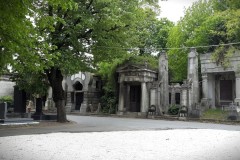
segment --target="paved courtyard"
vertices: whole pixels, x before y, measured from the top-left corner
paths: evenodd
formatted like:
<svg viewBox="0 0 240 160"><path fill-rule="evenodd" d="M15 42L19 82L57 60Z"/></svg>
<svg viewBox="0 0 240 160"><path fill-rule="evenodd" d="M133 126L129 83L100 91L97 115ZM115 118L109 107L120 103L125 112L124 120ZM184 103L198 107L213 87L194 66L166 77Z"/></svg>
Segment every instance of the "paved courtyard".
<svg viewBox="0 0 240 160"><path fill-rule="evenodd" d="M0 129L0 159L3 160L54 160L70 160L74 159L89 160L155 160L159 159L194 160L204 160L208 159L215 160L240 160L240 125L227 125L206 123L171 121L143 119L122 118L102 117L74 116L68 116L69 119L76 121L73 124L41 127L30 127L20 128Z"/></svg>
<svg viewBox="0 0 240 160"><path fill-rule="evenodd" d="M211 130L194 129L188 130L178 130L146 131L129 131L107 132L68 133L54 133L34 135L26 135L7 137L1 137L0 142L1 160L51 160L72 160L76 159L83 160L154 160L158 159L193 160L239 160L240 156L240 133L237 131Z"/></svg>

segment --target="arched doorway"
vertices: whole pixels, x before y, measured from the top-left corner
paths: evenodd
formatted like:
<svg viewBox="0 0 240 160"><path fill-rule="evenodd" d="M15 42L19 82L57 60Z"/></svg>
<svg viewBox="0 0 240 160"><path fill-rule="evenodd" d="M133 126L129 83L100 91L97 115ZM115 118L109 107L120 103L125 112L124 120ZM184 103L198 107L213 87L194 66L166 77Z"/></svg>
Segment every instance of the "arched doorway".
<svg viewBox="0 0 240 160"><path fill-rule="evenodd" d="M75 92L75 110L80 110L81 105L83 101L84 94L82 90L83 89L83 85L79 82L78 81L74 84Z"/></svg>

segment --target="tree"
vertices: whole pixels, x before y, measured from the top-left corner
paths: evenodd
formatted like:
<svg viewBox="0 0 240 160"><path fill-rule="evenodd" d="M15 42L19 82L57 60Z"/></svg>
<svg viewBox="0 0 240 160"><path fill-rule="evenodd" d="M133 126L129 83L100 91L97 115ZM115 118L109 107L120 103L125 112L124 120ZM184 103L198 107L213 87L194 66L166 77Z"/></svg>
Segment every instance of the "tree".
<svg viewBox="0 0 240 160"><path fill-rule="evenodd" d="M142 15L144 9L152 6L156 6L156 0L148 0L140 1L136 0L130 1L121 1L101 0L97 1L89 0L82 1L78 0L64 1L47 0L43 1L39 0L40 1L34 1L33 6L37 8L34 12L33 17L37 32L37 44L34 48L34 52L32 52L31 57L36 57L31 64L34 64L29 66L28 60L26 56L16 56L13 66L17 71L19 73L24 73L24 69L27 68L41 74L44 73L48 78L49 83L53 90L53 99L57 108L58 122L67 122L65 110L64 93L62 86L63 75L72 74L80 70L92 70L96 69L99 62L111 62L115 59L123 56L129 54L129 50L122 48L133 48L138 45L139 41L138 42L137 26L144 22ZM17 70L19 66L21 70Z"/></svg>
<svg viewBox="0 0 240 160"><path fill-rule="evenodd" d="M141 25L139 31L140 29L140 41L141 43L139 47L140 49L140 55L147 54L151 54L159 52L162 48L166 48L167 41L167 37L168 39L170 29L174 26L173 22L172 22L165 18L163 18L159 20L155 17L157 16L153 14L151 16L151 13L148 17L145 23L145 25Z"/></svg>
<svg viewBox="0 0 240 160"><path fill-rule="evenodd" d="M240 3L237 1L231 2L233 1L225 0L219 1L213 0L211 3L212 8L214 8L214 13L210 16L206 17L205 21L195 30L193 36L189 38L188 42L193 45L220 45L218 46L203 48L197 49L201 52L213 52L213 58L216 62L217 65L222 65L225 69L229 64L228 58L233 54L235 50L239 49L239 47L235 45L221 45L224 44L228 44L235 43L240 41L240 30L238 26L240 25Z"/></svg>
<svg viewBox="0 0 240 160"><path fill-rule="evenodd" d="M35 30L34 32L33 26L29 18L26 18L26 16L31 16L32 13L31 10L33 8L32 4L32 0L12 0L10 1L0 0L0 73L2 73L7 68L7 64L13 60L11 57L17 53L19 55L24 55L28 53L31 47L29 46L33 46L35 41L34 34Z"/></svg>

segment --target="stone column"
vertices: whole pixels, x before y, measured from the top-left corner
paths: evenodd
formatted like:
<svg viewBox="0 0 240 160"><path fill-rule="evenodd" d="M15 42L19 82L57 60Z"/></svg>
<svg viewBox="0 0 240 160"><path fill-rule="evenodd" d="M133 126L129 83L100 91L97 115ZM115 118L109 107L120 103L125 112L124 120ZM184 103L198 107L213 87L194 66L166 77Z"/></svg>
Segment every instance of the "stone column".
<svg viewBox="0 0 240 160"><path fill-rule="evenodd" d="M191 50L189 54L188 55L188 81L192 84L191 87L190 95L189 100L190 100L189 107L190 109L195 106L195 104L199 103L199 87L198 70L198 53L197 53L195 48L191 48Z"/></svg>
<svg viewBox="0 0 240 160"><path fill-rule="evenodd" d="M153 87L150 91L150 105L155 105L156 107L157 104L156 99L157 95L156 91L158 90L154 88Z"/></svg>
<svg viewBox="0 0 240 160"><path fill-rule="evenodd" d="M124 102L124 86L123 82L120 83L119 92L119 99L118 110L118 114L122 115L123 114Z"/></svg>
<svg viewBox="0 0 240 160"><path fill-rule="evenodd" d="M175 93L175 89L174 85L172 85L171 98L171 105L175 105L176 103Z"/></svg>
<svg viewBox="0 0 240 160"><path fill-rule="evenodd" d="M160 107L162 107L162 111L166 113L167 113L169 105L169 89L168 72L168 59L167 55L165 51L164 51L160 54L159 61L159 74L158 79L160 86Z"/></svg>
<svg viewBox="0 0 240 160"><path fill-rule="evenodd" d="M146 113L149 106L149 95L147 89L146 82L142 82L141 85L141 112Z"/></svg>
<svg viewBox="0 0 240 160"><path fill-rule="evenodd" d="M157 87L157 109L158 107L157 111L159 115L162 115L163 109L162 111L161 102L161 93L160 84L158 84Z"/></svg>
<svg viewBox="0 0 240 160"><path fill-rule="evenodd" d="M130 105L130 86L131 85L127 84L126 89L126 94L125 99L126 97L126 111L130 111L129 110L131 106Z"/></svg>
<svg viewBox="0 0 240 160"><path fill-rule="evenodd" d="M183 106L187 106L187 88L183 88L181 92L181 105Z"/></svg>
<svg viewBox="0 0 240 160"><path fill-rule="evenodd" d="M203 91L202 97L203 95L202 100L207 100L208 96L208 77L207 73L202 73L202 93Z"/></svg>
<svg viewBox="0 0 240 160"><path fill-rule="evenodd" d="M66 111L67 113L71 112L72 107L71 98L71 92L67 92L66 107L65 105Z"/></svg>
<svg viewBox="0 0 240 160"><path fill-rule="evenodd" d="M240 73L239 72L235 72L236 82L236 97L234 101L236 104L237 102L239 106L240 104Z"/></svg>
<svg viewBox="0 0 240 160"><path fill-rule="evenodd" d="M86 113L87 112L87 108L89 103L88 102L88 96L89 98L88 93L89 92L85 91L82 93L84 94L83 97L83 103L81 105L80 109L80 113ZM76 104L76 99L75 102Z"/></svg>

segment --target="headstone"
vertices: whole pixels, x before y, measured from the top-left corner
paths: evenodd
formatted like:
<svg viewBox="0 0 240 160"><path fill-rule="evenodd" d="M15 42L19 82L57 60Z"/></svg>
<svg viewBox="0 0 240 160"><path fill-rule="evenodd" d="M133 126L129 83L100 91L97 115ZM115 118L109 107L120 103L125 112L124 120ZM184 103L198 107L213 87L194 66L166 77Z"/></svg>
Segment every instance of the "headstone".
<svg viewBox="0 0 240 160"><path fill-rule="evenodd" d="M229 110L227 119L230 120L238 120L239 116L236 110L232 110L234 111L230 111Z"/></svg>
<svg viewBox="0 0 240 160"><path fill-rule="evenodd" d="M229 104L229 108L228 115L227 119L230 120L238 120L239 116L237 111L237 107L234 103L230 103L232 104Z"/></svg>
<svg viewBox="0 0 240 160"><path fill-rule="evenodd" d="M14 112L17 113L26 113L26 92L22 90L20 90L16 85L14 88Z"/></svg>
<svg viewBox="0 0 240 160"><path fill-rule="evenodd" d="M193 110L189 111L189 117L192 118L200 118L201 116L201 110L199 109L191 109Z"/></svg>
<svg viewBox="0 0 240 160"><path fill-rule="evenodd" d="M1 103L0 106L0 119L6 119L7 109L7 103Z"/></svg>

